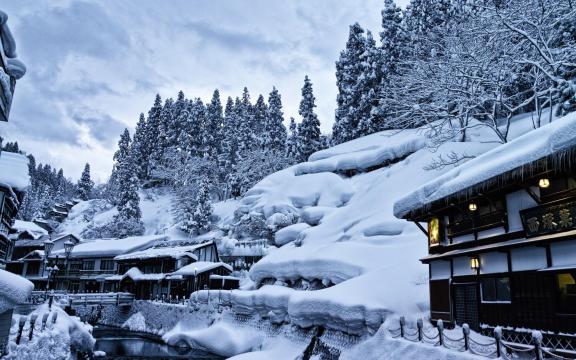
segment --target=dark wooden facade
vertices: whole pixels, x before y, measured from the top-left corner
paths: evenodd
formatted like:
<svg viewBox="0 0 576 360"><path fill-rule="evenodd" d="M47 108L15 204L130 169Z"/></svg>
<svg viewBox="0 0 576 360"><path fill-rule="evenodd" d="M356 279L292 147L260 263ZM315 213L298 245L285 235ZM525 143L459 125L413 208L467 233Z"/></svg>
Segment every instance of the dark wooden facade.
<svg viewBox="0 0 576 360"><path fill-rule="evenodd" d="M429 255L421 260L430 267L430 316L433 321L440 319L457 324L467 323L476 330L485 327L503 326L513 328L537 329L557 333L576 333L576 178L573 171L560 171L532 172L522 181L502 182L466 199L451 198L411 212L406 218L418 222L428 222Z"/></svg>

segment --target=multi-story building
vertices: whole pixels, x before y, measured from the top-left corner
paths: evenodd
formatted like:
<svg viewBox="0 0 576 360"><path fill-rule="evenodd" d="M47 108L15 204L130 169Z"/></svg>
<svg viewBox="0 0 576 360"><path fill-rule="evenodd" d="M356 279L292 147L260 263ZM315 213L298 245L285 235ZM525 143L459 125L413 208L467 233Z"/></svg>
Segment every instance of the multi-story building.
<svg viewBox="0 0 576 360"><path fill-rule="evenodd" d="M430 314L432 320L441 320L459 324L467 323L474 329L490 329L496 326L542 330L546 333L576 333L576 116L567 116L526 134L477 157L445 173L399 200L394 207L395 216L415 222L428 237L429 255L420 260L429 266Z"/></svg>

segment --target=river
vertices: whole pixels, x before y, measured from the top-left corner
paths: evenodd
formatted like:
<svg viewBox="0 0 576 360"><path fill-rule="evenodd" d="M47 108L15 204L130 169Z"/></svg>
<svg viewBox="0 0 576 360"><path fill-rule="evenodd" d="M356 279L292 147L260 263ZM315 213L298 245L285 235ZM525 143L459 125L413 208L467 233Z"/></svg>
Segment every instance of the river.
<svg viewBox="0 0 576 360"><path fill-rule="evenodd" d="M93 334L96 339L95 351L102 351L106 353L106 357L97 359L113 359L118 360L137 359L141 360L150 359L179 359L202 360L219 360L223 358L202 350L169 346L164 343L159 339L153 336L145 334L132 332L122 329L99 326L95 326Z"/></svg>

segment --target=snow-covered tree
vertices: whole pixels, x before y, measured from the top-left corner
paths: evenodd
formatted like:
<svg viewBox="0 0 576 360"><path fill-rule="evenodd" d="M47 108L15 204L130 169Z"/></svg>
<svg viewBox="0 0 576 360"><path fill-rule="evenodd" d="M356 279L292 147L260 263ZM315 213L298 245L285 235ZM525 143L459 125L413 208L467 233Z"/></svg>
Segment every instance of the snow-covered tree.
<svg viewBox="0 0 576 360"><path fill-rule="evenodd" d="M281 151L285 149L287 136L286 129L283 123L284 121L282 106L281 96L277 89L274 86L269 95L268 102L268 108L266 114L263 138L263 148L276 151Z"/></svg>
<svg viewBox="0 0 576 360"><path fill-rule="evenodd" d="M82 200L86 200L90 199L92 190L94 186L94 182L91 180L90 171L90 164L86 163L80 179L77 186L78 190L78 197Z"/></svg>
<svg viewBox="0 0 576 360"><path fill-rule="evenodd" d="M259 95L257 100L252 109L253 121L252 129L253 137L253 141L252 148L258 148L262 149L265 145L267 135L266 131L268 106L266 104L263 95Z"/></svg>
<svg viewBox="0 0 576 360"><path fill-rule="evenodd" d="M302 90L302 97L299 109L299 113L302 117L302 120L298 127L298 135L297 139L298 149L298 161L306 161L310 155L320 149L320 122L313 109L316 107L312 84L308 76L305 76L304 83Z"/></svg>
<svg viewBox="0 0 576 360"><path fill-rule="evenodd" d="M206 111L205 124L202 129L202 136L203 152L204 156L215 157L221 150L223 119L223 110L218 89L215 89L211 101L206 107Z"/></svg>
<svg viewBox="0 0 576 360"><path fill-rule="evenodd" d="M286 147L286 156L292 164L297 161L298 153L298 130L297 125L294 118L292 117L290 118L289 133L287 138Z"/></svg>

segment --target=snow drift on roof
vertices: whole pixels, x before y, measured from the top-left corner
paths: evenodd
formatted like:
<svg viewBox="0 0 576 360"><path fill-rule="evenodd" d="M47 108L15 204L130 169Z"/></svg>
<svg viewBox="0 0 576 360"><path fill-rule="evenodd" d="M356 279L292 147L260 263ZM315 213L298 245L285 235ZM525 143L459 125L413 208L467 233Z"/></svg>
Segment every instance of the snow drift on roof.
<svg viewBox="0 0 576 360"><path fill-rule="evenodd" d="M394 206L394 215L400 218L406 215L411 211L424 207L435 201L442 199L488 180L494 177L527 165L547 156L559 152L567 150L576 146L576 112L550 123L532 131L466 162L423 185L397 201Z"/></svg>
<svg viewBox="0 0 576 360"><path fill-rule="evenodd" d="M211 242L185 246L172 246L168 247L164 246L159 246L139 251L134 252L127 254L117 256L114 260L129 260L138 259L140 260L145 259L167 257L178 259L187 256L197 260L197 258L192 252L195 250L213 243Z"/></svg>
<svg viewBox="0 0 576 360"><path fill-rule="evenodd" d="M199 274L222 266L232 272L232 267L229 265L222 262L211 262L202 261L198 262L194 262L181 268L171 274L176 275L194 275L195 273Z"/></svg>
<svg viewBox="0 0 576 360"><path fill-rule="evenodd" d="M73 249L71 255L73 257L108 256L115 256L153 246L155 242L160 241L165 239L165 236L159 235L150 235L148 236L141 236L129 237L121 239L100 239L77 244ZM53 251L53 256L64 254L64 250L59 250L54 252Z"/></svg>
<svg viewBox="0 0 576 360"><path fill-rule="evenodd" d="M16 230L17 232L21 232L28 231L32 234L36 234L37 233L43 235L48 235L48 232L33 222L19 220L15 220L14 224L12 225L12 229Z"/></svg>
<svg viewBox="0 0 576 360"><path fill-rule="evenodd" d="M21 191L25 190L30 184L28 165L28 158L24 155L3 151L0 154L0 183L4 184L16 190Z"/></svg>
<svg viewBox="0 0 576 360"><path fill-rule="evenodd" d="M6 271L0 269L0 313L14 307L16 304L24 302L30 294L34 287L34 286L31 282L24 278Z"/></svg>

